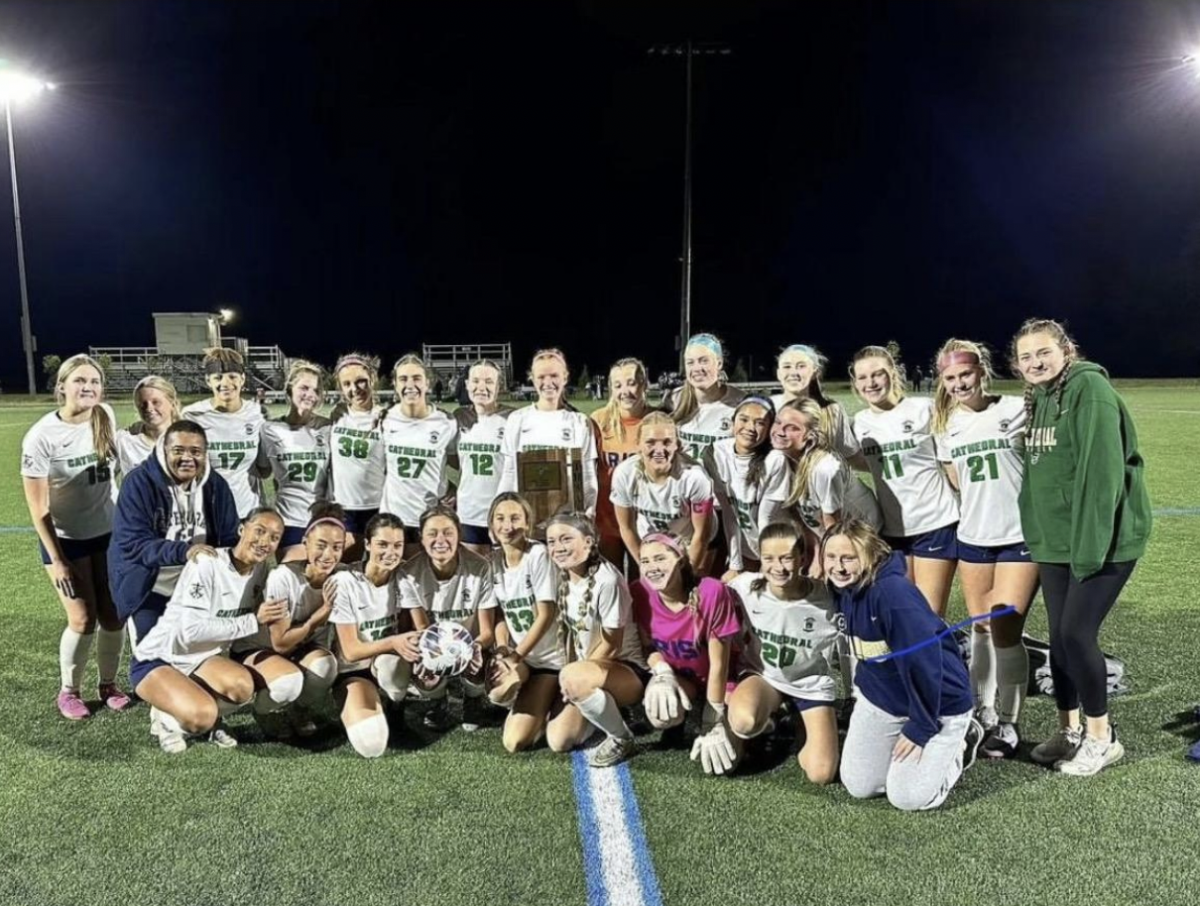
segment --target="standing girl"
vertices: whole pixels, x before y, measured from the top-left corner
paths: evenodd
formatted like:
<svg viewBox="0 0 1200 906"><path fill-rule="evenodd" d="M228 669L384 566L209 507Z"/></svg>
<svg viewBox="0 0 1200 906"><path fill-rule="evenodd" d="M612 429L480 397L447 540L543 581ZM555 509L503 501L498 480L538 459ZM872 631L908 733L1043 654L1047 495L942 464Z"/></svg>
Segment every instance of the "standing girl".
<svg viewBox="0 0 1200 906"><path fill-rule="evenodd" d="M176 391L172 383L157 375L150 375L139 380L134 389L133 400L140 419L127 429L121 429L116 432L114 444L122 478L152 455L158 439L165 433L167 427L180 418L180 408Z"/></svg>
<svg viewBox="0 0 1200 906"><path fill-rule="evenodd" d="M1019 498L1023 537L1038 567L1048 617L1054 690L1060 724L1058 734L1033 749L1033 759L1077 776L1090 776L1122 757L1124 749L1108 720L1106 666L1098 641L1100 627L1146 548L1151 526L1151 513L1134 423L1101 367L1084 360L1060 323L1036 319L1024 322L1013 343L1013 366L1026 382L1025 402L1028 424L1024 447L1025 475ZM1081 726L1081 709L1087 725Z"/></svg>
<svg viewBox="0 0 1200 906"><path fill-rule="evenodd" d="M623 576L599 555L597 531L591 519L581 514L557 514L547 524L547 549L559 571L557 601L560 625L569 661L558 678L565 707L549 721L546 732L548 745L555 752L566 752L582 744L599 728L607 737L588 757L593 767L611 767L628 758L635 749L634 737L619 711L641 700L647 671L636 627L632 620L630 591Z"/></svg>
<svg viewBox="0 0 1200 906"><path fill-rule="evenodd" d="M208 442L208 454L212 468L226 480L235 499L240 520L261 503L261 490L256 468L262 426L265 421L264 411L260 405L243 399L246 374L242 355L235 350L215 347L205 350L203 365L207 383L212 394L210 399L187 406L182 413L183 418L196 422L204 428Z"/></svg>
<svg viewBox="0 0 1200 906"><path fill-rule="evenodd" d="M820 386L828 360L816 348L803 344L792 344L782 351L777 360L777 377L784 391L771 398L777 413L786 403L812 399L819 405L821 417L821 429L844 460L853 461L860 451L850 420L841 404L826 396Z"/></svg>
<svg viewBox="0 0 1200 906"><path fill-rule="evenodd" d="M508 417L513 411L511 407L499 405L499 396L503 388L503 372L493 361L484 359L471 366L465 379L470 405L460 406L453 414L457 429L457 455L451 462L459 471L460 476L456 496L456 510L462 525L464 547L484 556L491 554L488 520L489 509L496 495L503 469L503 440Z"/></svg>
<svg viewBox="0 0 1200 906"><path fill-rule="evenodd" d="M56 704L63 717L77 721L92 715L80 694L89 651L99 623L97 654L100 700L115 711L129 706L130 698L115 685L123 638L122 625L110 596L106 556L112 532L115 490L112 480L115 422L114 412L103 401L103 374L97 362L82 353L64 361L56 374L55 393L59 408L41 418L27 432L22 443L21 471L25 499L40 545L42 562L68 619L60 640L59 653L61 684Z"/></svg>
<svg viewBox="0 0 1200 906"><path fill-rule="evenodd" d="M1017 613L974 624L971 636L970 674L978 718L988 732L980 751L987 757L1000 758L1015 755L1019 740L1017 723L1028 680L1029 658L1022 639L1025 618L1038 585L1038 571L1023 540L1018 500L1024 473L1023 444L1026 422L1022 398L989 394L993 376L989 351L982 345L953 338L944 344L935 362L938 371L933 426L939 456L960 496L961 516L957 531L960 580L969 615L979 616L1010 603Z"/></svg>
<svg viewBox="0 0 1200 906"><path fill-rule="evenodd" d="M663 403L679 427L680 440L687 454L696 461L700 461L710 445L717 440L731 435L734 409L744 396L743 392L727 384L724 372L724 349L719 339L708 333L701 333L689 338L685 350L684 373L685 383Z"/></svg>
<svg viewBox="0 0 1200 906"><path fill-rule="evenodd" d="M340 357L335 366L334 378L343 398L331 414L331 433L330 498L345 509L348 531L345 558L349 563L362 560L365 525L379 510L385 480L385 452L380 429L384 409L376 404L375 392L378 381L379 359L352 351Z"/></svg>
<svg viewBox="0 0 1200 906"><path fill-rule="evenodd" d="M625 550L611 499L612 474L620 463L637 452L637 429L649 409L646 398L648 387L648 376L645 366L639 359L630 357L618 360L610 369L610 394L608 403L591 414L600 433L598 494L596 517L602 555L618 567L625 562Z"/></svg>
<svg viewBox="0 0 1200 906"><path fill-rule="evenodd" d="M955 527L959 517L957 497L938 461L932 432L933 402L927 398L909 398L904 396L904 386L891 354L884 347L868 346L856 352L850 371L855 393L869 406L854 415L854 431L871 472L882 513L882 534L891 548L906 555L908 573L938 616L945 613L957 559Z"/></svg>
<svg viewBox="0 0 1200 906"><path fill-rule="evenodd" d="M310 511L316 501L326 498L330 457L330 421L316 412L321 403L323 376L320 366L304 360L294 360L289 369L285 389L290 405L286 417L269 420L263 424L258 456L260 471L272 473L276 486L275 505L284 519L285 529L281 547L281 560L301 559L304 555L303 540L309 521Z"/></svg>

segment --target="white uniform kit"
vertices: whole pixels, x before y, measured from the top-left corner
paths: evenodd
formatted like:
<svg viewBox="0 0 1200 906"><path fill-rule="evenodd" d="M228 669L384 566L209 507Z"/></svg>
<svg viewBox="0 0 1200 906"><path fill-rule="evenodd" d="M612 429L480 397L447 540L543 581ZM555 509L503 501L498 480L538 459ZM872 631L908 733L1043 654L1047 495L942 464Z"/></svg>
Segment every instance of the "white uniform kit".
<svg viewBox="0 0 1200 906"><path fill-rule="evenodd" d="M457 445L460 476L456 494L456 508L458 517L463 525L486 527L491 504L497 494L504 467L503 441L510 411L506 410L480 417L468 426L464 426L464 420L459 417Z"/></svg>
<svg viewBox="0 0 1200 906"><path fill-rule="evenodd" d="M927 398L906 397L890 410L879 412L864 409L854 415L854 430L873 475L883 518L882 534L896 538L916 536L951 525L959 519L958 501L940 466L931 432L933 401Z"/></svg>
<svg viewBox="0 0 1200 906"><path fill-rule="evenodd" d="M276 485L275 507L282 517L286 526L303 527L308 525L312 503L327 497L330 456L330 423L324 417L314 416L307 425L292 426L282 419L266 421L262 427L258 457L260 467L270 469Z"/></svg>
<svg viewBox="0 0 1200 906"><path fill-rule="evenodd" d="M838 453L845 459L849 459L860 452L860 444L855 435L852 421L840 403L834 401L827 407L823 407L823 412L829 416L832 425L831 440ZM777 416L781 408L790 400L786 394L780 393L771 397Z"/></svg>
<svg viewBox="0 0 1200 906"><path fill-rule="evenodd" d="M797 501L797 507L803 522L819 536L825 532L821 517L838 513L843 517L850 517L860 520L878 531L882 521L880 507L873 494L853 473L843 460L831 455L824 455L814 466L809 475L809 485L804 496ZM786 500L789 496L777 497L777 491L772 491L772 499Z"/></svg>
<svg viewBox="0 0 1200 906"><path fill-rule="evenodd" d="M774 597L766 586L759 593L751 590L752 582L762 578L759 574L743 573L728 584L741 600L747 623L747 646L743 655L750 670L758 674L777 691L789 697L832 703L836 696L836 685L829 661L839 635L835 620L836 608L824 584L814 583L807 597L794 601L784 601Z"/></svg>
<svg viewBox="0 0 1200 906"><path fill-rule="evenodd" d="M435 504L446 494L448 487L447 456L454 452L457 433L457 423L440 410L431 409L425 418L415 419L401 414L398 406L388 413L381 426L386 453L386 476L381 509L397 516L409 527L415 527L424 511Z"/></svg>
<svg viewBox="0 0 1200 906"><path fill-rule="evenodd" d="M764 458L761 478L752 485L748 480L748 472L754 455L737 454L735 447L735 439L731 437L716 441L710 448L714 492L721 505L721 515L729 548L729 565L731 569L742 570L743 558L760 559L759 536L762 527L760 517L763 501L769 499L786 500L790 490L791 472L787 458L780 451L772 450Z"/></svg>
<svg viewBox="0 0 1200 906"><path fill-rule="evenodd" d="M257 462L261 429L266 420L261 405L243 399L241 407L237 412L224 412L216 410L210 399L185 407L180 417L197 422L206 430L209 463L227 482L233 494L239 518L244 519L253 509L261 504L261 484L254 471Z"/></svg>
<svg viewBox="0 0 1200 906"><path fill-rule="evenodd" d="M584 509L594 514L598 489L597 466L597 448L591 420L582 413L566 409L543 411L532 405L512 412L505 427L502 446L504 458L502 478L496 492L518 491L517 454L524 451L563 449L576 449L581 450Z"/></svg>
<svg viewBox="0 0 1200 906"><path fill-rule="evenodd" d="M495 608L497 603L492 584L491 568L489 560L461 546L458 551L458 562L456 572L448 579L441 579L436 575L427 554L423 552L402 566L398 579L402 607L406 609L423 608L432 623L447 620L460 623L474 635L478 634L477 610Z"/></svg>
<svg viewBox="0 0 1200 906"><path fill-rule="evenodd" d="M264 600L274 600L283 599L288 601L290 618L293 626L301 624L311 617L324 603L323 589L312 587L305 576L306 564L300 561L292 561L280 565L271 570L266 581ZM269 627L260 627L254 635L238 641L232 646L235 652L263 649L270 650L272 646ZM314 633L304 644L330 648L332 643L332 628L328 622ZM335 575L345 568L339 566L335 571Z"/></svg>
<svg viewBox="0 0 1200 906"><path fill-rule="evenodd" d="M126 476L135 468L151 456L154 450L154 443L146 443L146 435L139 431L135 432L130 429L122 428L115 433L114 442L121 475Z"/></svg>
<svg viewBox="0 0 1200 906"><path fill-rule="evenodd" d="M48 479L49 508L57 537L70 540L87 540L111 534L116 490L112 480L113 462L100 463L94 445L90 417L77 424L64 423L55 410L40 418L26 433L22 442L21 476ZM100 404L111 420L116 421L112 409L106 404Z"/></svg>
<svg viewBox="0 0 1200 906"><path fill-rule="evenodd" d="M727 385L725 395L718 401L699 404L697 410L690 419L678 425L677 430L680 443L687 455L698 462L711 445L719 439L731 436L734 412L745 396L744 392ZM664 408L674 408L682 389L677 389L672 396L670 403L664 402Z"/></svg>
<svg viewBox="0 0 1200 906"><path fill-rule="evenodd" d="M957 536L968 544L985 547L1004 546L1023 542L1018 499L1023 481L1023 441L1026 419L1023 398L1015 396L1003 396L979 413L958 406L948 419L947 432L937 437L938 456L941 461L953 464L957 474L961 500L961 515Z"/></svg>
<svg viewBox="0 0 1200 906"><path fill-rule="evenodd" d="M532 542L517 567L507 567L503 550L493 551L491 557L495 599L502 610L514 649L524 641L537 616L537 602L556 602L556 584L555 573L544 544ZM552 625L523 660L529 667L536 669L561 670L566 662L565 653L559 645L557 627Z"/></svg>
<svg viewBox="0 0 1200 906"><path fill-rule="evenodd" d="M632 598L626 581L610 563L602 560L593 576L569 582L564 613L559 615L570 628L568 644L574 644L575 660L584 660L600 640L602 628L611 630L624 627L621 646L615 658L648 669L642 650L638 629L632 618Z"/></svg>
<svg viewBox="0 0 1200 906"><path fill-rule="evenodd" d="M359 568L338 571L327 580L332 586L333 603L330 618L330 624L350 624L356 626L357 638L364 643L378 641L399 633L402 617L396 580L394 575L381 586L374 585ZM340 644L335 644L339 674L368 669L372 663L370 658L356 661L348 660L342 652Z"/></svg>
<svg viewBox="0 0 1200 906"><path fill-rule="evenodd" d="M369 412L345 411L331 426L330 497L348 511L379 510L383 493L385 470L385 453L381 432L376 424L383 410L378 407Z"/></svg>
<svg viewBox="0 0 1200 906"><path fill-rule="evenodd" d="M707 507L711 513L714 499L713 484L701 466L694 464L679 470L677 462L674 473L658 484L641 473L641 456L634 456L624 461L613 471L611 498L613 505L637 509L637 530L639 538L655 532L671 532L688 541L694 535L692 519L693 512ZM716 534L716 518L710 520L709 540Z"/></svg>
<svg viewBox="0 0 1200 906"><path fill-rule="evenodd" d="M246 575L239 573L232 562L230 548L220 548L215 556L203 555L185 565L163 615L155 625L135 646L135 655L141 661L160 659L186 675L190 674L210 657L227 654L235 641L254 635L259 629L256 612L263 599L268 568L265 563L255 565Z"/></svg>

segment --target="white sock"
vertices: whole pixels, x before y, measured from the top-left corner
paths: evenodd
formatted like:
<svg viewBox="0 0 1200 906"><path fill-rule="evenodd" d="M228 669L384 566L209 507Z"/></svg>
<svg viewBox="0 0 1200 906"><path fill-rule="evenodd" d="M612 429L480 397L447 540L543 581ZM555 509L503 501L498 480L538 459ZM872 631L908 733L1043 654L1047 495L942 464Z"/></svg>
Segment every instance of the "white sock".
<svg viewBox="0 0 1200 906"><path fill-rule="evenodd" d="M982 708L994 708L997 688L996 675L996 664L991 634L972 631L971 642L970 675L976 706Z"/></svg>
<svg viewBox="0 0 1200 906"><path fill-rule="evenodd" d="M602 689L597 689L587 697L574 703L587 720L610 736L622 739L631 739L633 735L626 724L613 697Z"/></svg>
<svg viewBox="0 0 1200 906"><path fill-rule="evenodd" d="M300 695L303 689L304 677L299 670L287 673L268 682L266 687L257 691L254 701L254 711L259 714L267 714L280 710L295 701Z"/></svg>
<svg viewBox="0 0 1200 906"><path fill-rule="evenodd" d="M166 711L151 706L151 718L152 724L156 719L161 727L165 730L169 732L183 735L187 735L175 717Z"/></svg>
<svg viewBox="0 0 1200 906"><path fill-rule="evenodd" d="M100 685L115 683L125 637L124 629L108 630L98 627L97 632L96 652Z"/></svg>
<svg viewBox="0 0 1200 906"><path fill-rule="evenodd" d="M375 677L380 690L387 699L394 703L404 701L412 674L412 665L395 654L381 654L374 658L371 665L371 671Z"/></svg>
<svg viewBox="0 0 1200 906"><path fill-rule="evenodd" d="M302 667L303 675L303 689L297 703L305 708L314 708L323 702L337 677L337 660L332 654L325 654L315 659L308 665Z"/></svg>
<svg viewBox="0 0 1200 906"><path fill-rule="evenodd" d="M346 727L347 736L352 746L359 755L368 758L375 758L381 756L386 749L389 731L386 719L381 713L359 721Z"/></svg>
<svg viewBox="0 0 1200 906"><path fill-rule="evenodd" d="M1028 682L1029 659L1027 649L1022 641L1018 641L1016 645L1006 648L995 648L997 683L997 710L1000 721L1008 723L1017 723L1025 696Z"/></svg>
<svg viewBox="0 0 1200 906"><path fill-rule="evenodd" d="M81 634L67 626L60 639L60 667L62 688L78 692L81 686L88 657L95 634Z"/></svg>

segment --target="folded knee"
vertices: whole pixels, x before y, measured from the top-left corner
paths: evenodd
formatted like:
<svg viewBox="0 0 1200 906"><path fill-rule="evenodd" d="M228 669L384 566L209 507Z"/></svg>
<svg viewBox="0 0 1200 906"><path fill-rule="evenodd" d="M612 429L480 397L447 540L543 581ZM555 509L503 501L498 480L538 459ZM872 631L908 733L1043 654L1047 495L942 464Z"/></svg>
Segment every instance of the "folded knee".
<svg viewBox="0 0 1200 906"><path fill-rule="evenodd" d="M200 734L208 732L216 725L219 717L219 711L216 701L209 697L205 696L205 700L198 701L180 709L172 709L171 713L184 731L189 734Z"/></svg>
<svg viewBox="0 0 1200 906"><path fill-rule="evenodd" d="M366 718L346 727L347 736L352 746L359 755L366 758L378 758L386 751L389 733L387 721L383 715L379 714Z"/></svg>
<svg viewBox="0 0 1200 906"><path fill-rule="evenodd" d="M296 701L303 690L304 684L304 676L299 669L293 669L267 682L266 687L258 691L255 702L255 709L261 713L278 710Z"/></svg>

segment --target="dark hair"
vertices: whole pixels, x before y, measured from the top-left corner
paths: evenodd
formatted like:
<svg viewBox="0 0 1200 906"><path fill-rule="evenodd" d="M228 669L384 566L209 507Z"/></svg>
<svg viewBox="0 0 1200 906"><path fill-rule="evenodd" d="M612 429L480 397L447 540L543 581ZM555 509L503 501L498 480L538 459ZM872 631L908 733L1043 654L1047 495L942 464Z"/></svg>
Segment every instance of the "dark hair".
<svg viewBox="0 0 1200 906"><path fill-rule="evenodd" d="M437 517L444 517L452 521L461 536L461 521L454 509L443 504L439 503L432 506L425 510L419 518L419 529L422 533L427 522L431 519Z"/></svg>
<svg viewBox="0 0 1200 906"><path fill-rule="evenodd" d="M283 524L283 518L278 511L273 506L261 505L253 508L245 517L240 520L240 524L245 525L262 515L270 515L277 519Z"/></svg>
<svg viewBox="0 0 1200 906"><path fill-rule="evenodd" d="M775 408L772 402L768 399L756 397L748 397L735 407L732 421L736 421L739 412L748 405L757 405L765 409L766 419L766 432L763 439L751 450L751 460L748 466L746 478L747 484L757 486L764 476L766 458L772 450L771 433L775 418Z"/></svg>
<svg viewBox="0 0 1200 906"><path fill-rule="evenodd" d="M770 540L793 540L793 551L797 556L801 564L805 564L813 550L810 544L808 534L791 520L773 522L760 531L759 542L759 549L761 553L763 543ZM766 587L768 583L765 574L751 582L750 590L756 594L761 593Z"/></svg>
<svg viewBox="0 0 1200 906"><path fill-rule="evenodd" d="M205 429L198 423L189 419L179 419L169 425L163 436L165 442L171 435L179 433L188 433L200 435L205 441L207 447L207 437Z"/></svg>
<svg viewBox="0 0 1200 906"><path fill-rule="evenodd" d="M398 530L403 532L405 527L403 521L397 516L391 513L385 512L379 512L368 520L364 530L364 537L368 540L372 539L378 531L385 528Z"/></svg>
<svg viewBox="0 0 1200 906"><path fill-rule="evenodd" d="M345 509L339 504L331 501L317 500L309 507L309 517L308 526L322 519L335 519L344 523L346 518Z"/></svg>

